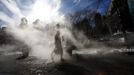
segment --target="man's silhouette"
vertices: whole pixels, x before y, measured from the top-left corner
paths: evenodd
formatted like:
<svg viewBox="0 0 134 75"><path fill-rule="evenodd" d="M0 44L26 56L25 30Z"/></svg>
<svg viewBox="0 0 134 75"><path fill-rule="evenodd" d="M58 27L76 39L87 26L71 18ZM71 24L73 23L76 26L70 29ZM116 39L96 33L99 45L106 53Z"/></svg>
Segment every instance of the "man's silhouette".
<svg viewBox="0 0 134 75"><path fill-rule="evenodd" d="M53 63L54 61L54 55L60 55L60 59L62 62L63 58L63 50L62 46L61 39L60 31L59 30L56 32L55 38L54 36L55 43L55 47L51 55L52 59ZM58 30L59 28L61 26L57 25Z"/></svg>

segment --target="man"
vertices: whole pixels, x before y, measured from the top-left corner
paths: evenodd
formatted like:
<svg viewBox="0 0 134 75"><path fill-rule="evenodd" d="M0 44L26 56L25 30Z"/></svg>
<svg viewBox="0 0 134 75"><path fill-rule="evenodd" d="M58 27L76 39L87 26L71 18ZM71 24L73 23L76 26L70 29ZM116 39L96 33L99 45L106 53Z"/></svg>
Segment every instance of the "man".
<svg viewBox="0 0 134 75"><path fill-rule="evenodd" d="M59 30L56 32L55 39L55 47L51 55L53 63L54 61L54 54L59 55L60 55L60 60L63 61L63 50L61 40L61 39L60 35L61 37L60 32ZM60 27L58 23L57 25L55 26L59 29Z"/></svg>

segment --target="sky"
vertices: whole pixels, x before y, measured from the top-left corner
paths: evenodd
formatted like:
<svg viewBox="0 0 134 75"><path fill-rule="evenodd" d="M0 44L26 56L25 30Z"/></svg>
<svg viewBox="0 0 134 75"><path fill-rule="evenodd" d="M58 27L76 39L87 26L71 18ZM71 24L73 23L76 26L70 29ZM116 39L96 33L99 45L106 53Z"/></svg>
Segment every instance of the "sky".
<svg viewBox="0 0 134 75"><path fill-rule="evenodd" d="M75 12L88 10L91 11L95 11L101 13L101 15L105 15L108 9L111 2L111 0L61 0L60 7L59 9L60 13L65 14L74 14ZM21 14L25 14L23 15L27 14L38 0L0 0L0 13L3 13L1 14L0 15L0 25L4 24L5 23L7 22L4 22L2 17L4 16L2 16L3 14L7 17L11 18L15 17L12 15L16 14L16 10L18 15ZM44 0L47 2L53 5L56 3L53 3L57 1L56 0ZM5 1L10 2L13 4L15 4L17 7L6 4ZM15 12L10 10L11 9L15 9Z"/></svg>
<svg viewBox="0 0 134 75"><path fill-rule="evenodd" d="M111 0L62 0L62 6L61 10L67 13L74 13L74 12L82 10L82 11L87 10L94 10L102 14L103 16L107 11L111 2Z"/></svg>

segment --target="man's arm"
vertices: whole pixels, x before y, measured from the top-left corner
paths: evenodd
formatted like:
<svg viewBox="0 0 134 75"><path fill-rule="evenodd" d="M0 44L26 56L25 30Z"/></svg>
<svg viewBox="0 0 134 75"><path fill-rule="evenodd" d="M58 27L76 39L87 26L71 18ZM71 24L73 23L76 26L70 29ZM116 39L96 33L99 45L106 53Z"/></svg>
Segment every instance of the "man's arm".
<svg viewBox="0 0 134 75"><path fill-rule="evenodd" d="M61 40L64 41L64 37L62 35L61 39L62 38Z"/></svg>

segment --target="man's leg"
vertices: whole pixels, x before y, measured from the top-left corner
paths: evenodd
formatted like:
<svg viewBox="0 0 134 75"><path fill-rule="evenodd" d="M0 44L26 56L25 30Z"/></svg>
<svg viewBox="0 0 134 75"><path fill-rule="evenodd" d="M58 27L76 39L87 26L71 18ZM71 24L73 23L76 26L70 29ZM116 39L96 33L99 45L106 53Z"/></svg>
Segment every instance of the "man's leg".
<svg viewBox="0 0 134 75"><path fill-rule="evenodd" d="M53 63L54 61L54 50L51 54L51 59Z"/></svg>
<svg viewBox="0 0 134 75"><path fill-rule="evenodd" d="M63 61L64 61L63 56L63 50L61 51L60 60Z"/></svg>

